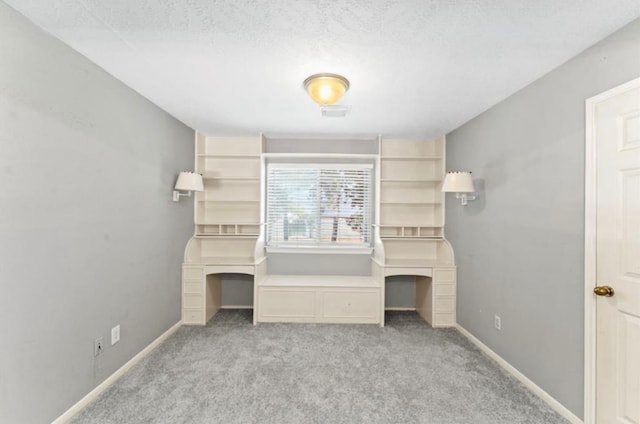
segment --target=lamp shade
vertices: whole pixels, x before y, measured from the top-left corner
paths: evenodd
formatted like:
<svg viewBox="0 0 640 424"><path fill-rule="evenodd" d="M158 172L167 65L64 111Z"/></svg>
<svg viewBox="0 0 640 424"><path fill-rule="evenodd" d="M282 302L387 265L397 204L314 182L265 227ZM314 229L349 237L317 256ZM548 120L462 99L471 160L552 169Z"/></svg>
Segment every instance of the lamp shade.
<svg viewBox="0 0 640 424"><path fill-rule="evenodd" d="M446 174L442 188L441 192L471 193L474 192L474 189L471 172L465 171L451 171Z"/></svg>
<svg viewBox="0 0 640 424"><path fill-rule="evenodd" d="M179 173L179 175L175 185L175 190L194 191L200 192L203 191L203 182L202 175L198 174L194 172L188 172L184 171Z"/></svg>
<svg viewBox="0 0 640 424"><path fill-rule="evenodd" d="M338 101L349 88L349 81L342 76L336 74L324 73L312 75L306 79L303 84L305 88L312 100L320 105L331 105Z"/></svg>

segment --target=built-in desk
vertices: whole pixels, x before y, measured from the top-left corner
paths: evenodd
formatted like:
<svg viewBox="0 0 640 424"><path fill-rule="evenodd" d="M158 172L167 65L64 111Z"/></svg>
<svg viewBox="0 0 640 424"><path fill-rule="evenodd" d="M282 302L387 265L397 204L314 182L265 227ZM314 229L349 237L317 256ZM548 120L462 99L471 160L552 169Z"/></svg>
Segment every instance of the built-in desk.
<svg viewBox="0 0 640 424"><path fill-rule="evenodd" d="M415 308L418 313L433 327L455 326L456 320L456 272L454 267L437 268L424 266L407 266L411 263L383 265L372 258L371 276L271 275L266 274L266 257L254 263L240 263L236 260L226 261L216 258L217 263L183 264L183 324L205 325L222 306L222 274L231 273L254 275L254 325L263 322L351 323L384 325L384 307L385 277L396 275L410 275L416 278Z"/></svg>
<svg viewBox="0 0 640 424"><path fill-rule="evenodd" d="M255 280L266 273L266 257L256 261L242 261L235 258L203 258L203 262L183 264L182 301L182 318L183 324L205 325L219 310L222 305L222 275L232 273L253 275ZM255 283L254 284L254 299L256 294ZM254 324L257 323L254 315Z"/></svg>
<svg viewBox="0 0 640 424"><path fill-rule="evenodd" d="M415 276L415 306L416 310L422 318L434 327L446 327L455 326L456 322L456 268L452 266L443 266L439 264L425 261L409 260L396 260L383 263L372 257L372 269L378 268L380 273L385 278L391 276Z"/></svg>

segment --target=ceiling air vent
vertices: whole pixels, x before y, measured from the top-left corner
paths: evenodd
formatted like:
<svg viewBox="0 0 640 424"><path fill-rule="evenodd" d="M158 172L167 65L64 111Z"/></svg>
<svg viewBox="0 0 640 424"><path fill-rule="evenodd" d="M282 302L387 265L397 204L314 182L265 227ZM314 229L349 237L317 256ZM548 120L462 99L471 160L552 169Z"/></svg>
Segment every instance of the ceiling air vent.
<svg viewBox="0 0 640 424"><path fill-rule="evenodd" d="M323 117L333 117L331 118L340 117L346 117L350 110L350 106L338 105L325 105L321 107L321 113Z"/></svg>

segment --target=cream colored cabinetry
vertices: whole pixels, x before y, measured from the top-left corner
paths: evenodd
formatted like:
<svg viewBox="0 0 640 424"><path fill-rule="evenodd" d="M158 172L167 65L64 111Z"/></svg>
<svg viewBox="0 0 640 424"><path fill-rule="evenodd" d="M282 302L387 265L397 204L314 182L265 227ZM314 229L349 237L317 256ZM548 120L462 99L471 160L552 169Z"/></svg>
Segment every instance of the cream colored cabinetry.
<svg viewBox="0 0 640 424"><path fill-rule="evenodd" d="M416 309L432 326L449 326L455 324L455 269L451 246L444 237L444 196L440 189L445 172L445 139L442 137L432 141L380 140L380 189L379 222L377 230L384 254L374 256L383 259L385 276L398 275L416 275Z"/></svg>
<svg viewBox="0 0 640 424"><path fill-rule="evenodd" d="M265 205L264 138L228 138L208 137L198 133L196 137L196 171L204 176L204 191L195 195L195 233L185 249L182 286L183 323L204 325L222 306L222 275L226 273L240 273L254 275L254 323L267 322L384 323L385 277L395 275L416 275L416 311L433 326L455 326L456 274L451 246L444 237L444 197L440 190L445 171L445 137L432 141L380 140L377 164L374 245L371 272L369 276L268 275L265 255L263 218Z"/></svg>
<svg viewBox="0 0 640 424"><path fill-rule="evenodd" d="M203 237L211 236L252 237L257 238L260 233L260 195L262 138L223 139L201 136L196 141L196 153L197 157L196 172L202 173L204 181L204 191L196 196L197 207L195 212L196 236ZM246 257L254 257L252 253Z"/></svg>
<svg viewBox="0 0 640 424"><path fill-rule="evenodd" d="M203 271L203 267L197 266L191 266L183 265L182 272L182 317L183 323L194 324L206 323L205 316L205 291L202 283L204 276Z"/></svg>
<svg viewBox="0 0 640 424"><path fill-rule="evenodd" d="M259 322L295 322L328 323L364 323L379 324L383 322L381 303L381 292L382 286L378 280L367 276L269 276L258 285L259 294L257 308Z"/></svg>
<svg viewBox="0 0 640 424"><path fill-rule="evenodd" d="M264 143L262 137L244 138L230 138L208 137L198 133L196 137L196 172L203 175L204 191L195 195L195 232L186 249L183 270L183 322L189 324L205 324L221 307L221 273L238 273L255 274L256 264L261 260L261 255L256 256L258 241L261 231L261 155Z"/></svg>
<svg viewBox="0 0 640 424"><path fill-rule="evenodd" d="M194 324L203 325L220 309L222 284L221 278L219 274L206 275L206 267L202 266L186 265L183 266L182 297L182 320L184 324Z"/></svg>
<svg viewBox="0 0 640 424"><path fill-rule="evenodd" d="M196 141L196 172L203 175L204 191L196 194L195 203L195 236L185 258L185 263L199 263L213 265L254 265L256 242L260 235L261 156L263 142L260 137L248 138L227 138L207 137L198 133Z"/></svg>

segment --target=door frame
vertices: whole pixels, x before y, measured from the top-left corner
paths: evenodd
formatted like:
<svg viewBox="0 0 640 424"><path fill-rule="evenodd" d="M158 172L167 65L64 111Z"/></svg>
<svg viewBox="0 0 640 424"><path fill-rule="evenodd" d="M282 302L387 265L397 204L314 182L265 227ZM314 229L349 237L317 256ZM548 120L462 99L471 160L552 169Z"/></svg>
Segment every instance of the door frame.
<svg viewBox="0 0 640 424"><path fill-rule="evenodd" d="M597 167L595 109L597 104L636 87L640 87L640 77L587 99L585 105L585 238L584 325L585 332L584 341L584 424L596 424L596 299L592 292L596 284L596 216L597 202L596 171Z"/></svg>

